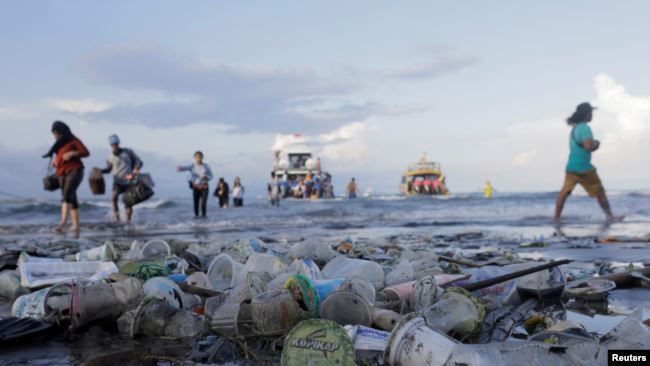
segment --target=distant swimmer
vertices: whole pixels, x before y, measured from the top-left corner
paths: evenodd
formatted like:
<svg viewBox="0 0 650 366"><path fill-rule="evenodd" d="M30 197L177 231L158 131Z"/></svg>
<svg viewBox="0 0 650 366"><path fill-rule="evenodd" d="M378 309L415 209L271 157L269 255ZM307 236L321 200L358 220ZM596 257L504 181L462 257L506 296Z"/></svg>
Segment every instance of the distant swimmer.
<svg viewBox="0 0 650 366"><path fill-rule="evenodd" d="M490 181L488 180L485 185L484 190L483 188L485 198L491 198L494 191L496 191L492 186Z"/></svg>
<svg viewBox="0 0 650 366"><path fill-rule="evenodd" d="M346 194L348 199L355 199L357 196L358 187L354 177L353 177L349 183L348 184L346 190Z"/></svg>
<svg viewBox="0 0 650 366"><path fill-rule="evenodd" d="M592 121L594 107L587 103L582 103L577 106L576 110L567 120L567 124L572 127L569 139L570 153L568 162L566 166L564 184L557 198L554 218L557 224L560 222L562 211L567 198L572 192L576 185L581 185L587 192L590 197L596 197L608 221L620 221L624 219L624 216L614 216L612 212L603 186L595 168L591 163L591 153L599 149L600 142L594 138L591 130L588 124Z"/></svg>

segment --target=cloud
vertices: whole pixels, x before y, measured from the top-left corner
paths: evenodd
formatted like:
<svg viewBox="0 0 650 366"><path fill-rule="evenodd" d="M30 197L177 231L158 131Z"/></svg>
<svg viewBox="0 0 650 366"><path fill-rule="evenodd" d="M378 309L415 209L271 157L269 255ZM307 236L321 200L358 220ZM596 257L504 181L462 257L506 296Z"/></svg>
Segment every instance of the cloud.
<svg viewBox="0 0 650 366"><path fill-rule="evenodd" d="M79 114L94 112L102 112L112 107L110 103L98 101L90 98L84 99L56 99L50 102L50 105L55 108L68 113Z"/></svg>
<svg viewBox="0 0 650 366"><path fill-rule="evenodd" d="M386 77L406 79L428 79L437 77L442 75L456 72L460 70L476 64L481 61L477 55L466 53L461 53L453 50L442 48L437 48L426 53L428 61L404 67L392 69L385 72Z"/></svg>
<svg viewBox="0 0 650 366"><path fill-rule="evenodd" d="M65 107L79 111L86 106L83 116L90 120L123 123L133 123L166 128L205 122L231 126L231 132L273 132L290 133L296 131L307 133L322 133L349 123L363 121L373 116L402 114L424 109L402 106L388 106L379 101L360 97L361 93L373 85L395 78L411 79L418 77L430 78L448 72L453 72L476 62L476 57L447 50L427 53L433 60L425 64L400 68L387 72L375 72L371 75L346 71L325 76L310 68L302 67L282 68L264 64L230 65L215 59L187 56L150 45L122 45L99 49L78 59L74 66L83 78L92 83L110 86L131 93L158 93L162 98L154 102L133 98L133 102L107 106L90 103Z"/></svg>
<svg viewBox="0 0 650 366"><path fill-rule="evenodd" d="M627 93L623 85L619 84L610 76L606 74L598 74L593 82L598 96L594 102L599 108L598 112L603 111L613 116L613 120L607 120L602 148L604 152L622 153L639 147L642 142L646 145L650 137L650 96L633 96Z"/></svg>
<svg viewBox="0 0 650 366"><path fill-rule="evenodd" d="M525 166L530 164L532 160L536 157L537 153L537 149L533 149L528 151L522 152L518 154L513 158L512 163L513 165L520 166Z"/></svg>
<svg viewBox="0 0 650 366"><path fill-rule="evenodd" d="M364 135L368 128L367 123L358 122L347 124L329 132L314 135L290 134L280 134L276 135L272 151L280 151L292 145L308 145L314 149L313 155L333 161L342 161L361 160L365 158L366 146Z"/></svg>

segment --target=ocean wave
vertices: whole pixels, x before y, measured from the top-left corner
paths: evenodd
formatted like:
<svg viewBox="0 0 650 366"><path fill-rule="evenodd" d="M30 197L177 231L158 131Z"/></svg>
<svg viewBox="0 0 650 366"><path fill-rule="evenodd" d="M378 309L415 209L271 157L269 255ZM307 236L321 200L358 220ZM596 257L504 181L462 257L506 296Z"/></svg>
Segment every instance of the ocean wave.
<svg viewBox="0 0 650 366"><path fill-rule="evenodd" d="M160 209L173 208L179 206L179 204L171 200L165 199L157 199L159 200L146 201L135 206L135 208L146 209Z"/></svg>
<svg viewBox="0 0 650 366"><path fill-rule="evenodd" d="M29 201L31 202L24 203L19 206L9 208L8 212L12 214L39 213L55 213L60 211L60 203L49 202Z"/></svg>

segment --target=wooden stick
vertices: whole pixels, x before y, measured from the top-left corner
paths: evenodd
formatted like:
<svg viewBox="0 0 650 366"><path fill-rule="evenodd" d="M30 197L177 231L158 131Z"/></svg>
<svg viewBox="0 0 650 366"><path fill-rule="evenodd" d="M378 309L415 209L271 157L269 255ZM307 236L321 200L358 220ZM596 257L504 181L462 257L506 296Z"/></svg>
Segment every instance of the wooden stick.
<svg viewBox="0 0 650 366"><path fill-rule="evenodd" d="M554 261L538 266L523 270L518 271L508 274L480 281L474 283L458 286L469 291L474 291L489 287L493 285L507 281L527 275L533 273L543 270L555 267L560 265L567 264L573 262L573 260L566 259L564 260Z"/></svg>

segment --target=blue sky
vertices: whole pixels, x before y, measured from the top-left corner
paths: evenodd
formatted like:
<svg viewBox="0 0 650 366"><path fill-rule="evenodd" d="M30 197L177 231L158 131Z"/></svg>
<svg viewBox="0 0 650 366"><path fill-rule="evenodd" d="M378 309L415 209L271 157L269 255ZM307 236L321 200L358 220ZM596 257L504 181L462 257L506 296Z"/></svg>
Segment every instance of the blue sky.
<svg viewBox="0 0 650 366"><path fill-rule="evenodd" d="M261 192L272 160L271 148L280 134L303 133L313 142L339 187L352 175L376 192L396 193L400 172L424 152L443 164L452 191L473 191L489 178L502 191L556 191L560 186L566 157L568 129L563 121L580 101L591 101L601 106L592 127L604 146L593 158L607 186L613 189L648 188L647 156L650 133L650 24L647 20L650 5L647 1L445 2L332 1L296 2L136 1L5 2L0 13L0 127L0 164L6 173L0 179L0 189L22 195L39 195L43 163L38 156L52 143L48 128L54 119L64 119L92 150L87 166L102 165L108 151L106 135L117 132L127 145L141 152L164 195L184 194L184 177L174 172L174 165L190 161L193 150L202 149L219 176L241 176L252 192Z"/></svg>

